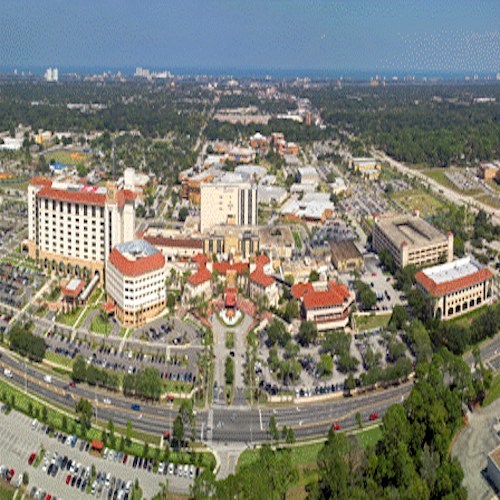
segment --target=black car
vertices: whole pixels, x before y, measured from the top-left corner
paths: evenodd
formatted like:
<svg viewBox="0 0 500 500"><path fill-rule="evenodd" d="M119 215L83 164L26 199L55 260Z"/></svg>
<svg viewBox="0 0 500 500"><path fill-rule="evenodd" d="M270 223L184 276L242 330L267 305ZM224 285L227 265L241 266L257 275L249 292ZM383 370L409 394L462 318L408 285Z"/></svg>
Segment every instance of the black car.
<svg viewBox="0 0 500 500"><path fill-rule="evenodd" d="M138 458L136 455L133 460L133 465L132 463L133 468L136 468L138 460Z"/></svg>
<svg viewBox="0 0 500 500"><path fill-rule="evenodd" d="M74 475L71 480L71 486L74 487L77 479L76 475Z"/></svg>

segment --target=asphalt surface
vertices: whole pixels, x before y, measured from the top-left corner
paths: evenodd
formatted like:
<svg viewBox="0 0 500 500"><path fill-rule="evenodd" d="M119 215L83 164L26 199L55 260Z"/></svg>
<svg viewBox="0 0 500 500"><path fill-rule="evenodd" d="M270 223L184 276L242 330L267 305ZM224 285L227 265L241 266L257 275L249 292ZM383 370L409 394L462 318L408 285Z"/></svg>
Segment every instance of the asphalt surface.
<svg viewBox="0 0 500 500"><path fill-rule="evenodd" d="M213 405L210 411L198 411L195 420L196 438L205 441L224 443L254 443L267 440L267 431L270 419L273 414L279 428L285 425L294 429L295 435L299 438L324 436L333 422L338 422L343 429L355 426L355 415L359 410L363 422L367 422L371 413L376 411L381 418L389 405L403 401L411 389L412 382L379 390L363 395L345 398L341 394L337 398L319 402L303 399L300 404L257 407L242 406L232 407ZM113 393L91 388L83 384L69 390L67 382L53 375L51 383L44 382L45 373L35 366L28 365L25 371L24 362L16 360L9 351L4 351L0 360L1 376L5 378L2 371L6 367L12 370L13 377L9 380L23 390L27 377L29 393L53 402L70 411L74 410L75 401L82 397L89 399L97 410L98 420L105 423L111 418L118 426L126 426L127 420L131 421L134 429L159 434L166 430L171 430L172 423L178 411L177 407L171 403L157 403L141 402ZM482 345L481 352L483 359L497 359L500 345L500 333L495 338ZM140 411L133 411L130 406L135 403L140 404ZM105 398L110 401L104 403Z"/></svg>

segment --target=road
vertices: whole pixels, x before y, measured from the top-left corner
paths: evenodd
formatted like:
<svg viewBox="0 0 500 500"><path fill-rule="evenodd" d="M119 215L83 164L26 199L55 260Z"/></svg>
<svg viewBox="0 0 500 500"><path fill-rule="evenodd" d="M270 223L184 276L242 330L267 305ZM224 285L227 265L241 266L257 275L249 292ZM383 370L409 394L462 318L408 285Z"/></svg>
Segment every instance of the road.
<svg viewBox="0 0 500 500"><path fill-rule="evenodd" d="M212 441L218 443L255 443L267 440L267 430L270 417L274 416L279 427L286 425L293 428L297 438L324 436L333 422L339 422L343 428L355 427L355 415L359 411L364 422L368 420L369 413L376 411L381 417L390 405L403 400L412 388L412 382L376 391L360 396L346 398L342 396L322 402L312 402L304 399L300 404L258 407L214 407L209 411L198 411L196 418L196 437L200 440L202 429L210 432ZM27 366L4 349L0 363L2 374L5 367L11 368L13 375L12 382L23 391L27 380L28 391L36 396L48 400L69 411L73 411L75 402L81 397L89 399L97 409L98 420L105 422L111 419L119 426L126 426L128 419L132 422L134 429L160 435L164 430L171 429L173 419L177 414L177 408L170 403L140 403L141 407L140 411L131 410L132 400L121 395L90 388L82 384L68 391L67 382L53 375L51 384L44 381L44 373L38 366L32 365ZM500 333L495 338L481 346L482 357L490 363L499 358ZM111 401L106 405L103 398L107 398Z"/></svg>
<svg viewBox="0 0 500 500"><path fill-rule="evenodd" d="M496 224L500 224L500 216L499 211L494 208L482 203L471 197L461 193L456 192L446 187L419 171L408 167L402 163L395 160L388 156L383 152L372 150L373 156L381 161L387 162L398 171L411 177L419 179L429 185L431 189L439 195L443 196L455 204L469 206L476 210L481 209L492 216L492 222Z"/></svg>

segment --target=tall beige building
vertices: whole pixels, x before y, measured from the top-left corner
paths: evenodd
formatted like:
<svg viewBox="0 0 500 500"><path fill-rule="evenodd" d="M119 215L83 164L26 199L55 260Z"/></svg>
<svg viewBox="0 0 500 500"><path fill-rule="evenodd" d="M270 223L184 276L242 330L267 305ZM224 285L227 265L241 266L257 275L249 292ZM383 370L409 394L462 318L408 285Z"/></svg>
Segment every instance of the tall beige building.
<svg viewBox="0 0 500 500"><path fill-rule="evenodd" d="M29 222L28 249L30 257L42 263L44 267L71 275L92 275L98 272L103 277L104 264L113 247L118 244L134 239L135 223L135 194L129 190L123 189L118 190L115 183L109 181L105 187L89 186L58 182L43 178L33 178L28 189L28 216Z"/></svg>
<svg viewBox="0 0 500 500"><path fill-rule="evenodd" d="M450 231L445 235L418 216L402 215L398 216L382 216L375 218L372 243L374 248L378 253L384 248L391 254L396 265L401 268L412 264L418 267L437 263L440 261L451 262L453 258L453 235Z"/></svg>
<svg viewBox="0 0 500 500"><path fill-rule="evenodd" d="M257 225L258 204L257 193L257 187L248 182L243 182L241 176L234 174L229 175L227 174L218 181L201 184L200 223L200 231L203 233L215 226L221 225L252 226Z"/></svg>

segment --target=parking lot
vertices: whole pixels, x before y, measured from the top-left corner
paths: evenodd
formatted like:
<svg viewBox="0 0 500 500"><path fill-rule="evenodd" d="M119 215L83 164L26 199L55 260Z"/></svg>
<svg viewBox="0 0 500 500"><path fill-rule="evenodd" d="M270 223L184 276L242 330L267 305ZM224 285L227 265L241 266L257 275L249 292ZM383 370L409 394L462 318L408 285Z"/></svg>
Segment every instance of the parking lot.
<svg viewBox="0 0 500 500"><path fill-rule="evenodd" d="M160 350L156 353L151 354L136 350L124 350L120 352L118 346L113 345L103 338L102 343L93 346L90 342L80 339L71 340L70 335L51 329L45 339L48 350L72 360L78 355L82 355L92 364L100 368L128 373L134 373L147 365L158 369L165 380L179 381L195 384L197 372L197 350L189 347L171 352L167 355L166 350Z"/></svg>
<svg viewBox="0 0 500 500"><path fill-rule="evenodd" d="M36 430L32 430L32 419L13 411L8 416L0 412L0 463L15 470L13 482L17 481L18 475L26 471L29 475L28 492L39 491L39 498L45 498L46 494L66 499L81 498L88 496L84 491L94 488L94 497L106 499L125 499L133 483L137 479L145 497L150 498L159 491L159 483L168 480L169 490L179 493L187 493L190 485L196 473L196 468L188 466L186 476L184 464L180 476L180 467L168 464L162 468L161 474L153 471L149 464L133 467L133 457L128 457L124 464L124 455L108 453L106 460L91 454L81 446L81 441L77 441L73 447L69 439L63 442L46 434L41 424L36 425ZM39 454L42 445L46 451L40 465L36 468L29 464L31 453ZM98 473L95 482L90 478L92 465Z"/></svg>
<svg viewBox="0 0 500 500"><path fill-rule="evenodd" d="M21 307L27 302L42 285L44 281L43 275L36 271L23 268L7 263L0 264L0 301L13 307Z"/></svg>

